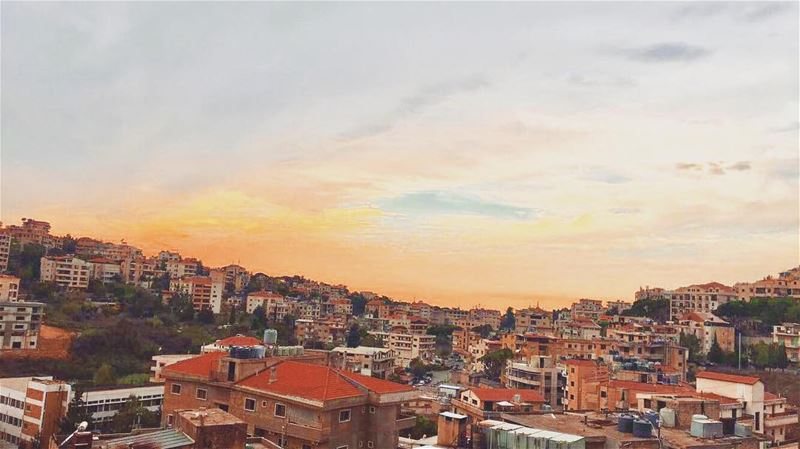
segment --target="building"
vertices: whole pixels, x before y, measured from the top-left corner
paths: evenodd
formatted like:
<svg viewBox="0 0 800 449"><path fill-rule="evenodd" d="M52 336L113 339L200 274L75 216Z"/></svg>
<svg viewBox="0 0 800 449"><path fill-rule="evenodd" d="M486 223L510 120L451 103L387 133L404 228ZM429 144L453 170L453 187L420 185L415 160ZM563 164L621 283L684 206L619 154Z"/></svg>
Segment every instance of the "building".
<svg viewBox="0 0 800 449"><path fill-rule="evenodd" d="M237 335L218 340L212 343L202 346L201 353L220 351L228 352L231 347L251 347L265 344L262 341L254 337L237 334Z"/></svg>
<svg viewBox="0 0 800 449"><path fill-rule="evenodd" d="M50 248L61 246L62 242L61 238L50 234L51 225L47 222L32 219L22 218L22 226L12 225L7 226L4 230L6 234L10 236L12 240L17 242L20 246L24 246L28 244L38 244Z"/></svg>
<svg viewBox="0 0 800 449"><path fill-rule="evenodd" d="M76 245L75 254L87 259L96 258L100 258L112 260L118 264L122 261L129 258L142 257L143 254L141 249L132 246L125 243L116 244L108 242L104 242L86 237L76 239Z"/></svg>
<svg viewBox="0 0 800 449"><path fill-rule="evenodd" d="M121 265L121 273L124 282L138 285L146 288L150 287L152 281L157 278L162 277L166 272L164 262L155 258L131 257L124 260Z"/></svg>
<svg viewBox="0 0 800 449"><path fill-rule="evenodd" d="M276 320L280 320L290 312L290 306L282 295L268 291L251 292L247 296L245 309L247 313L252 314L257 307L262 307L267 317Z"/></svg>
<svg viewBox="0 0 800 449"><path fill-rule="evenodd" d="M543 397L536 391L528 389L494 388L470 388L461 392L458 398L451 398L451 404L453 412L468 416L468 423L476 423L483 420L498 418L501 414L516 412L528 413L540 410L545 401Z"/></svg>
<svg viewBox="0 0 800 449"><path fill-rule="evenodd" d="M154 355L151 359L151 366L150 368L151 376L149 380L152 383L165 382L161 374L164 367L180 361L198 356L195 354L163 354L161 355Z"/></svg>
<svg viewBox="0 0 800 449"><path fill-rule="evenodd" d="M84 289L88 287L90 267L90 264L86 261L73 256L62 256L50 257L46 256L41 258L40 266L41 280L47 282L53 282L60 286L75 289Z"/></svg>
<svg viewBox="0 0 800 449"><path fill-rule="evenodd" d="M587 391L584 391L584 383L588 380L599 380L608 377L608 370L605 364L598 363L596 360L574 359L570 359L564 363L566 376L563 397L564 410L574 411L590 409L586 400Z"/></svg>
<svg viewBox="0 0 800 449"><path fill-rule="evenodd" d="M717 282L710 282L712 283L691 285L687 287L682 287L670 292L664 294L670 299L670 319L674 320L686 313L694 311L710 313L716 310L719 306L737 298L735 289Z"/></svg>
<svg viewBox="0 0 800 449"><path fill-rule="evenodd" d="M10 253L11 241L11 235L5 231L2 227L2 223L0 223L0 272L4 272L8 270L8 265Z"/></svg>
<svg viewBox="0 0 800 449"><path fill-rule="evenodd" d="M697 337L701 347L701 351L707 354L716 340L723 351L732 353L735 349L735 328L731 324L711 313L705 312L690 312L683 315L679 321L679 327L683 333L693 335Z"/></svg>
<svg viewBox="0 0 800 449"><path fill-rule="evenodd" d="M655 300L665 298L665 293L667 292L664 288L656 287L648 287L650 286L644 288L640 287L638 291L634 295L635 301L646 300L644 299Z"/></svg>
<svg viewBox="0 0 800 449"><path fill-rule="evenodd" d="M800 363L800 324L796 323L783 323L783 324L773 326L773 332L772 334L773 342L784 345L787 357L792 363Z"/></svg>
<svg viewBox="0 0 800 449"><path fill-rule="evenodd" d="M630 309L632 307L632 303L621 300L617 300L615 301L607 301L606 306L607 310L613 309L617 311L617 314L619 314L626 310Z"/></svg>
<svg viewBox="0 0 800 449"><path fill-rule="evenodd" d="M529 308L516 310L514 311L515 321L515 331L519 333L534 332L539 333L543 329L552 328L553 324L552 313L541 309L537 306L536 308Z"/></svg>
<svg viewBox="0 0 800 449"><path fill-rule="evenodd" d="M595 321L584 318L580 318L569 322L565 322L556 329L557 334L562 338L571 338L591 340L600 338L602 328Z"/></svg>
<svg viewBox="0 0 800 449"><path fill-rule="evenodd" d="M336 369L359 373L366 376L370 376L385 379L389 373L393 371L395 364L395 358L391 349L362 346L353 348L341 346L333 349L330 354L329 366Z"/></svg>
<svg viewBox="0 0 800 449"><path fill-rule="evenodd" d="M755 298L792 297L790 298L800 299L800 266L779 274L778 277L768 276L761 280L750 283L738 283L734 285L734 289L739 300L746 301Z"/></svg>
<svg viewBox="0 0 800 449"><path fill-rule="evenodd" d="M570 315L572 319L585 318L595 321L597 321L599 318L606 310L601 300L584 299L580 299L579 302L573 303L570 310Z"/></svg>
<svg viewBox="0 0 800 449"><path fill-rule="evenodd" d="M31 350L38 348L38 338L43 318L45 304L36 302L0 302L0 350Z"/></svg>
<svg viewBox="0 0 800 449"><path fill-rule="evenodd" d="M50 377L21 377L17 378L0 378L0 447L6 442L14 447L27 448L31 447L36 440L47 442L58 430L59 423L67 408L70 386L64 382L54 380Z"/></svg>
<svg viewBox="0 0 800 449"><path fill-rule="evenodd" d="M554 363L553 357L547 356L541 356L518 360L509 360L503 378L506 387L514 389L530 389L540 394L546 403L551 405L555 409L562 408L566 381L562 369Z"/></svg>
<svg viewBox="0 0 800 449"><path fill-rule="evenodd" d="M216 314L220 313L224 286L223 282L216 282L207 276L191 276L173 280L170 283L170 290L175 293L189 295L195 310L209 309Z"/></svg>
<svg viewBox="0 0 800 449"><path fill-rule="evenodd" d="M418 358L427 363L433 362L435 355L436 336L432 335L402 333L390 332L371 332L369 333L381 339L386 347L392 350L395 356L396 365L404 368L408 367L410 363L413 359Z"/></svg>
<svg viewBox="0 0 800 449"><path fill-rule="evenodd" d="M179 409L207 407L219 407L247 423L247 433L288 449L317 448L321 449L354 448L395 448L398 443L398 429L413 427L414 417L401 415L400 404L414 399L418 395L412 387L319 365L292 360L260 359L236 359L221 353L210 353L168 366L164 371L166 394L163 410L165 419Z"/></svg>
<svg viewBox="0 0 800 449"><path fill-rule="evenodd" d="M0 302L16 302L19 298L20 279L18 277L11 275L0 274Z"/></svg>
<svg viewBox="0 0 800 449"><path fill-rule="evenodd" d="M116 386L97 386L89 387L82 393L81 397L92 417L92 425L110 421L131 397L137 398L142 406L153 412L160 412L164 396L164 387L162 383L137 386L120 385ZM71 389L69 397L70 401L75 397L76 391Z"/></svg>
<svg viewBox="0 0 800 449"><path fill-rule="evenodd" d="M338 345L343 343L347 332L344 324L338 321L332 320L321 320L299 319L295 321L295 336L299 344L304 345L312 345L316 344Z"/></svg>
<svg viewBox="0 0 800 449"><path fill-rule="evenodd" d="M168 260L164 261L165 269L172 279L176 279L186 277L193 277L198 275L202 267L199 260L192 258L184 258L186 259L172 260Z"/></svg>
<svg viewBox="0 0 800 449"><path fill-rule="evenodd" d="M95 279L105 283L109 283L122 280L121 271L121 265L119 261L116 261L109 258L97 257L92 259L88 260L89 266L89 275L90 279Z"/></svg>
<svg viewBox="0 0 800 449"><path fill-rule="evenodd" d="M222 267L221 269L224 273L225 282L226 288L235 293L242 293L250 282L250 273L242 266L236 264L232 264Z"/></svg>

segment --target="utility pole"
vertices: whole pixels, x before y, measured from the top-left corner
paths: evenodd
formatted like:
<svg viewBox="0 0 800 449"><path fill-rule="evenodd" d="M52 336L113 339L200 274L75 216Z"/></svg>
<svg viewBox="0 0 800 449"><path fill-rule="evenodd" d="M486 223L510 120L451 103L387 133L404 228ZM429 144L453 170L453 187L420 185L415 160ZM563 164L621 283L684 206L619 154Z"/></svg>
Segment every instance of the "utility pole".
<svg viewBox="0 0 800 449"><path fill-rule="evenodd" d="M738 336L738 370L741 370L741 355L742 357L741 348L741 331L739 331L737 332Z"/></svg>

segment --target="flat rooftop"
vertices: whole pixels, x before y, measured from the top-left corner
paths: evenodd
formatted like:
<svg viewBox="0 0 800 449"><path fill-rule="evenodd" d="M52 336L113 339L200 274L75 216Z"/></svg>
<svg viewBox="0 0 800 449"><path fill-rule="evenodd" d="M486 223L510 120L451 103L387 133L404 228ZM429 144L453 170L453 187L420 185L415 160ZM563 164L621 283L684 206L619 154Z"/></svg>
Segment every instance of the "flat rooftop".
<svg viewBox="0 0 800 449"><path fill-rule="evenodd" d="M245 422L240 419L218 408L210 408L208 409L190 409L177 411L177 414L193 423L198 427L203 426L203 427L220 425L239 424Z"/></svg>
<svg viewBox="0 0 800 449"><path fill-rule="evenodd" d="M643 442L652 440L657 447L658 438L642 438L636 437L631 433L618 432L616 420L610 418L606 420L604 415L600 414L588 416L585 423L583 415L577 414L527 414L523 415L503 414L501 416L504 421L515 423L523 426L556 432L581 436L590 441L602 441L608 438L622 442L638 441Z"/></svg>

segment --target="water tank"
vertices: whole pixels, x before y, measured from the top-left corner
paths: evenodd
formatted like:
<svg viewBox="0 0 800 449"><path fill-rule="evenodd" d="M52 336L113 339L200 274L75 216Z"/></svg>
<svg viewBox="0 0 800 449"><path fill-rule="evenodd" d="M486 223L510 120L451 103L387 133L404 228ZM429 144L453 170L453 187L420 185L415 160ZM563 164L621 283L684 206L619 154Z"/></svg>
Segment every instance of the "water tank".
<svg viewBox="0 0 800 449"><path fill-rule="evenodd" d="M752 426L741 423L735 423L735 435L741 437L750 437L752 434Z"/></svg>
<svg viewBox="0 0 800 449"><path fill-rule="evenodd" d="M662 426L671 428L675 427L676 423L676 413L674 409L665 407L660 410L660 421Z"/></svg>
<svg viewBox="0 0 800 449"><path fill-rule="evenodd" d="M696 414L692 415L692 421L697 421L706 420L709 418L705 415L699 414Z"/></svg>
<svg viewBox="0 0 800 449"><path fill-rule="evenodd" d="M230 357L235 358L241 358L240 355L240 347L236 346L231 346L229 349L229 353Z"/></svg>
<svg viewBox="0 0 800 449"><path fill-rule="evenodd" d="M618 431L626 433L631 433L633 430L633 424L634 418L629 415L620 415L618 422Z"/></svg>
<svg viewBox="0 0 800 449"><path fill-rule="evenodd" d="M263 340L265 345L275 345L277 342L278 333L277 330L273 329L267 329L264 331L264 335Z"/></svg>
<svg viewBox="0 0 800 449"><path fill-rule="evenodd" d="M266 353L266 347L264 346L259 345L254 347L255 353L255 358L261 359L265 357Z"/></svg>
<svg viewBox="0 0 800 449"><path fill-rule="evenodd" d="M632 432L635 437L644 438L652 438L652 426L651 422L645 419L634 419L632 426Z"/></svg>
<svg viewBox="0 0 800 449"><path fill-rule="evenodd" d="M736 418L719 418L722 423L723 435L734 435L735 433L736 422Z"/></svg>
<svg viewBox="0 0 800 449"><path fill-rule="evenodd" d="M653 428L658 428L659 426L659 413L652 411L646 411L644 414L644 418L649 421L652 425Z"/></svg>

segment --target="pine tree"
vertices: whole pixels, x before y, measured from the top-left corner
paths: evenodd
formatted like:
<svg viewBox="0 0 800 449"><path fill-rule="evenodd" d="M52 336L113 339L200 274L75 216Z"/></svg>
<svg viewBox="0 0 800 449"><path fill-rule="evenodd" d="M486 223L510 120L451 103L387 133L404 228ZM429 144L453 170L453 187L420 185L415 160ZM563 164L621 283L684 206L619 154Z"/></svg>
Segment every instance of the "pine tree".
<svg viewBox="0 0 800 449"><path fill-rule="evenodd" d="M717 363L723 363L725 359L725 354L718 342L717 338L715 333L713 342L708 353L708 358L710 362Z"/></svg>

